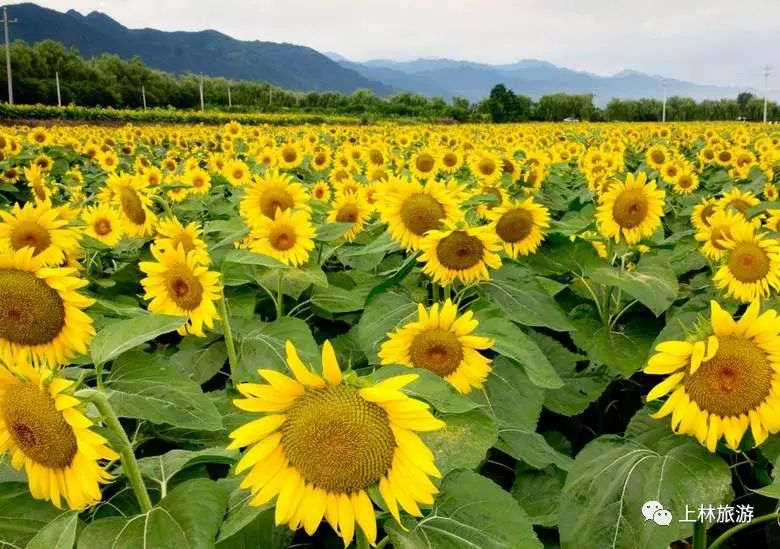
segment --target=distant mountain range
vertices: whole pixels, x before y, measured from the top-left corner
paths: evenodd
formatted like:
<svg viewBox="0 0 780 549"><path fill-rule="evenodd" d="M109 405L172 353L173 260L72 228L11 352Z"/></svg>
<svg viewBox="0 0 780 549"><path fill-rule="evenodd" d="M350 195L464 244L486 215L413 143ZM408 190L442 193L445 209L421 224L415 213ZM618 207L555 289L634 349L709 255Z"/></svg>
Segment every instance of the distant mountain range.
<svg viewBox="0 0 780 549"><path fill-rule="evenodd" d="M630 71L623 71L611 76L601 76L560 67L542 60L526 59L513 64L495 65L445 59L420 59L408 61L375 60L357 63L331 52L324 54L307 47L285 43L237 40L214 30L194 32L167 32L151 29L129 29L101 12L92 12L85 16L74 10L64 13L27 3L9 6L9 16L19 20L11 29L12 38L32 43L50 39L75 47L87 58L109 52L127 58L138 56L149 66L177 74L196 73L233 79L264 81L280 87L300 91L337 91L348 94L360 88L367 88L382 96L404 91L449 99L456 96L476 101L486 97L494 85L502 83L517 93L536 97L557 92L595 94L597 103L603 106L611 97L628 98L661 97L665 80L667 94L703 99L733 98L742 91L756 92L747 88L703 85Z"/></svg>

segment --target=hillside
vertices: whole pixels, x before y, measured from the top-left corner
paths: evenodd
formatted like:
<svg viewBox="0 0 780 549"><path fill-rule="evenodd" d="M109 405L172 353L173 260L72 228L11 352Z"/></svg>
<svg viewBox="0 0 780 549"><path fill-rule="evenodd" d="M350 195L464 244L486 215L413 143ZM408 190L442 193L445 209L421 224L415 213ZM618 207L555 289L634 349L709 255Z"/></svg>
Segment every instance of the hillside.
<svg viewBox="0 0 780 549"><path fill-rule="evenodd" d="M235 79L262 81L284 88L299 91L336 91L350 93L359 88L368 88L380 95L387 95L393 91L390 86L371 80L349 68L344 67L313 49L292 44L255 41L240 41L213 30L194 32L165 32L152 29L129 29L101 12L92 12L85 16L73 10L63 13L30 3L9 6L9 16L19 20L11 29L12 39L34 43L48 38L76 48L87 58L111 52L127 59L137 55L149 66L177 74L192 72Z"/></svg>

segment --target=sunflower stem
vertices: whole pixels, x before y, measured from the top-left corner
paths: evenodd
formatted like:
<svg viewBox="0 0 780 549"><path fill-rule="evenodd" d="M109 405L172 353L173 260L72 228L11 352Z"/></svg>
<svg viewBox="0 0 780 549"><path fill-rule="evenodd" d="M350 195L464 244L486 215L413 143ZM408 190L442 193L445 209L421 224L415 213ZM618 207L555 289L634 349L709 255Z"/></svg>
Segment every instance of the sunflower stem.
<svg viewBox="0 0 780 549"><path fill-rule="evenodd" d="M107 426L119 439L122 446L120 452L123 468L138 501L142 513L148 513L152 508L152 503L142 478L138 464L134 454L133 448L125 431L118 419L105 394L102 390L88 390L79 394L92 402L100 412Z"/></svg>
<svg viewBox="0 0 780 549"><path fill-rule="evenodd" d="M720 549L726 541L735 534L751 526L765 522L780 519L780 512L776 512L769 514L760 516L755 518L748 522L741 523L729 529L720 536L710 545L709 549Z"/></svg>
<svg viewBox="0 0 780 549"><path fill-rule="evenodd" d="M276 311L276 318L279 319L283 317L284 313L283 287L282 283L283 279L283 273L280 269L278 273L277 284Z"/></svg>
<svg viewBox="0 0 780 549"><path fill-rule="evenodd" d="M694 527L692 543L693 549L707 549L706 542L707 539L706 534L706 523L698 521L694 523Z"/></svg>
<svg viewBox="0 0 780 549"><path fill-rule="evenodd" d="M385 547L390 543L390 539L389 536L387 536L380 540L376 546L376 549L381 549Z"/></svg>
<svg viewBox="0 0 780 549"><path fill-rule="evenodd" d="M228 314L226 298L225 299L224 290L218 303L221 319L225 343L227 351L231 379L232 379L238 363L234 340Z"/></svg>

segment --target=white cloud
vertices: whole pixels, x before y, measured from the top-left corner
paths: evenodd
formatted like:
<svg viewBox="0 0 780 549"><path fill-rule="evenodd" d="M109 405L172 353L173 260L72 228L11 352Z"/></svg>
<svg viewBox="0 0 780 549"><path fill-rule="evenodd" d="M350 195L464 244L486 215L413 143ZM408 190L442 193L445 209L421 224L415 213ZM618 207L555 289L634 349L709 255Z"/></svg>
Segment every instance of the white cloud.
<svg viewBox="0 0 780 549"><path fill-rule="evenodd" d="M508 63L524 58L538 58L575 69L607 75L626 68L704 83L763 87L762 67L767 63L776 66L773 88L780 88L780 49L776 44L780 31L780 1L776 0L553 0L362 0L276 0L38 0L41 5L63 11L73 8L84 13L99 9L128 27L150 27L165 30L201 30L209 27L240 39L298 43L323 51L333 51L357 61L375 58L408 59L420 57L444 57L495 63Z"/></svg>

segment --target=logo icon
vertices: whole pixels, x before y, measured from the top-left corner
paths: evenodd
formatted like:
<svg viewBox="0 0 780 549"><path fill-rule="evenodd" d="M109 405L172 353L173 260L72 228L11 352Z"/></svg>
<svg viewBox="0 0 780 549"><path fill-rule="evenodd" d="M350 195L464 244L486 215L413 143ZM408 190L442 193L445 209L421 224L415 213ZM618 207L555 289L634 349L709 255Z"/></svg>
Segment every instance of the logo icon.
<svg viewBox="0 0 780 549"><path fill-rule="evenodd" d="M651 520L660 526L669 526L672 521L672 515L670 511L666 510L660 502L652 500L645 502L642 508L642 513L646 521Z"/></svg>

